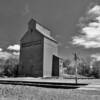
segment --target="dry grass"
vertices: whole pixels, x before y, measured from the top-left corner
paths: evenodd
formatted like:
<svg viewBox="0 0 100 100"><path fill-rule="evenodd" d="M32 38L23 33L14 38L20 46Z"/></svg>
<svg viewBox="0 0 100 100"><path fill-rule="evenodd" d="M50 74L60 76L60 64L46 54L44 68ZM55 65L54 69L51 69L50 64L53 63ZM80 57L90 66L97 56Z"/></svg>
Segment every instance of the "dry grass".
<svg viewBox="0 0 100 100"><path fill-rule="evenodd" d="M38 87L28 86L12 85L1 85L0 83L0 100L100 100L100 92L98 91L93 91L87 90L89 91L84 90L83 92L83 90L79 90L75 89L76 90L68 89L55 89Z"/></svg>
<svg viewBox="0 0 100 100"><path fill-rule="evenodd" d="M45 88L39 87L29 86L13 85L4 85L0 84L0 100L100 100L100 90L86 90L70 89L61 89ZM87 83L96 84L100 84L100 80L96 79L79 79L78 82L81 83ZM70 82L75 82L75 80L69 79L64 80L69 83ZM22 80L32 80L32 78L28 78L26 79L26 78ZM23 79L19 79L17 80L21 80ZM60 81L62 81L61 79Z"/></svg>

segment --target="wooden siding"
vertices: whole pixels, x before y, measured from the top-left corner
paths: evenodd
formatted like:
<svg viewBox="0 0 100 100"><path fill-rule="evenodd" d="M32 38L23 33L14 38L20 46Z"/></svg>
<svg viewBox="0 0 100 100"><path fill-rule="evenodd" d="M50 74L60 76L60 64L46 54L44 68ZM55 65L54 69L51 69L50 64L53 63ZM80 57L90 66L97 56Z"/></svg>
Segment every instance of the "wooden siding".
<svg viewBox="0 0 100 100"><path fill-rule="evenodd" d="M43 75L43 37L38 31L34 30L33 30L32 34L31 32L27 32L26 35L25 34L21 41L21 45L20 56L20 62L19 75L21 76L25 76L38 77L42 77Z"/></svg>
<svg viewBox="0 0 100 100"><path fill-rule="evenodd" d="M57 48L57 44L54 42L46 38L44 38L44 46L43 50L44 48L43 53L43 76L46 77L51 77L52 75L52 63L53 55L57 55L56 56L58 55Z"/></svg>

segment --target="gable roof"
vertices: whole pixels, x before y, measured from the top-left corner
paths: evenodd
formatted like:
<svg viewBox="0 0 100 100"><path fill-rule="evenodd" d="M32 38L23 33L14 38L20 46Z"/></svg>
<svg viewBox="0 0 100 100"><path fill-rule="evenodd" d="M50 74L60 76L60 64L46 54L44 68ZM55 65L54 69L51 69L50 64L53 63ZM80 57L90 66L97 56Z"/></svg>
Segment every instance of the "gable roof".
<svg viewBox="0 0 100 100"><path fill-rule="evenodd" d="M49 30L38 23L36 21L36 27L35 27L37 31L38 31L45 37L57 43L57 41L51 36L51 32Z"/></svg>
<svg viewBox="0 0 100 100"><path fill-rule="evenodd" d="M56 43L58 42L51 36L51 31L45 27L43 26L35 20L32 18L28 23L28 28L34 28L41 34L45 37ZM25 35L24 33L24 36L20 39L22 40Z"/></svg>

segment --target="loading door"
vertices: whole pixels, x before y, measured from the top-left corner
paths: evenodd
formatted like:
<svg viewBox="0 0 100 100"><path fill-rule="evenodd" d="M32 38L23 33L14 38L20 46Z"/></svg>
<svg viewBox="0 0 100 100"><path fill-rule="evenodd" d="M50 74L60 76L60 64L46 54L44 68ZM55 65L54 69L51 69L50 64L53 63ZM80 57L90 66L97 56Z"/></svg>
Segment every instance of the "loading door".
<svg viewBox="0 0 100 100"><path fill-rule="evenodd" d="M59 76L59 58L57 56L53 55L52 64L52 76Z"/></svg>

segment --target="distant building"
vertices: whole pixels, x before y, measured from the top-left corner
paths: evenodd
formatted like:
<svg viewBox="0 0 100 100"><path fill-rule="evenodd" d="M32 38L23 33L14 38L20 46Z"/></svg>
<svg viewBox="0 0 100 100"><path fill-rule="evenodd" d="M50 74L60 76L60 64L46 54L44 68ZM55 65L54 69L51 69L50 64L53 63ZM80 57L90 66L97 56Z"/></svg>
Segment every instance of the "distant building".
<svg viewBox="0 0 100 100"><path fill-rule="evenodd" d="M51 38L51 32L49 30L38 23L33 19L31 19L28 24L28 30L21 39L20 42L20 48L21 46L20 53L20 66L18 70L18 72L19 76L23 76L38 77L44 77L59 76L59 58L57 57L58 55L57 48L58 50L57 45L58 47L57 42L52 36Z"/></svg>

